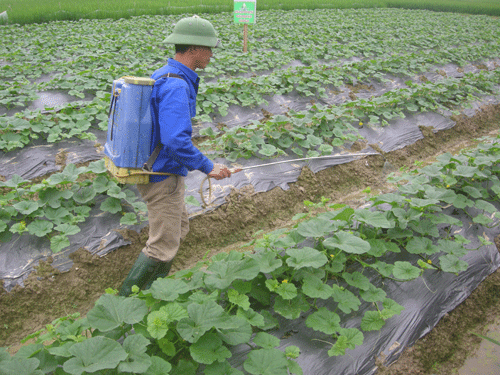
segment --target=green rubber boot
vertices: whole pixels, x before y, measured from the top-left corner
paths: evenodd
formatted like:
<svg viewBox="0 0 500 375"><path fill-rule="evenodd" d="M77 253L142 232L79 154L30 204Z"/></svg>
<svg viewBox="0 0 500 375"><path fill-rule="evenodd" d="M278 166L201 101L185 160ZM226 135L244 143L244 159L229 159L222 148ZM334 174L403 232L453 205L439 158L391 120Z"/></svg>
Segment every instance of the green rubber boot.
<svg viewBox="0 0 500 375"><path fill-rule="evenodd" d="M167 277L172 264L172 260L168 262L158 262L154 271L151 275L148 280L144 285L143 289L149 289L154 281L159 278Z"/></svg>
<svg viewBox="0 0 500 375"><path fill-rule="evenodd" d="M138 257L136 261L132 267L127 277L123 283L118 296L128 296L131 294L131 290L132 286L137 285L141 290L147 282L148 283L153 273L154 274L157 267L159 262L147 257L144 253L141 252Z"/></svg>

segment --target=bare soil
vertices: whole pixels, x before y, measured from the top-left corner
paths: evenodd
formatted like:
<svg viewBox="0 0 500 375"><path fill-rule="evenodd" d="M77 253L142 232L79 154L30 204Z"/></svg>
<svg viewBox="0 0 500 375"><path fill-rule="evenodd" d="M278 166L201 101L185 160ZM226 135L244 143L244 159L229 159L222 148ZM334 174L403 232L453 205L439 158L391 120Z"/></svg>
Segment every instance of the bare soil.
<svg viewBox="0 0 500 375"><path fill-rule="evenodd" d="M366 202L367 194L365 189L370 188L372 195L385 192L392 188L386 182L387 173L405 166L413 169L415 161L426 164L434 161L434 157L446 151L454 153L477 144L477 137L498 135L500 121L500 105L486 106L472 118L461 116L454 119L457 123L453 128L435 133L429 128L422 128L424 139L402 149L382 155L369 156L351 163L335 166L314 174L305 166L298 180L286 191L276 188L268 192L255 194L251 187L235 190L227 197L227 202L212 212L192 218L190 222L190 232L180 249L173 266L173 271L190 267L207 255L236 248L252 239L259 230L268 231L292 225L290 218L300 212L307 212L303 200L319 201L321 197L329 198L331 202L343 203L356 207ZM50 261L40 263L36 270L25 281L25 287L16 286L10 293L0 288L0 346L9 346L12 353L18 349L20 340L43 327L55 319L76 312L85 315L107 288L119 288L147 239L147 227L140 233L128 230L120 232L123 236L130 239L132 243L100 258L81 249L71 255L74 265L70 271L61 273L50 266ZM385 375L408 374L451 374L479 344L480 339L467 332L472 331L482 333L486 325L500 315L500 270L484 281L465 302L445 317L432 332L417 342L415 346L406 350L396 363L378 372ZM353 150L363 148L362 143L353 145Z"/></svg>

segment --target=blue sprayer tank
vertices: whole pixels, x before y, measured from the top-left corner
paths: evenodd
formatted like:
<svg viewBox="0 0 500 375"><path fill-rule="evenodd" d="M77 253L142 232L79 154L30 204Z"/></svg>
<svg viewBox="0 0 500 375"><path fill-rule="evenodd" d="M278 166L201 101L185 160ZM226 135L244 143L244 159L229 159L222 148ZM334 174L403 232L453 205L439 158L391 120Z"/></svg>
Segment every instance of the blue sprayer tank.
<svg viewBox="0 0 500 375"><path fill-rule="evenodd" d="M152 123L150 109L150 97L155 80L150 78L134 77L123 77L113 81L113 85L111 102L108 119L107 141L104 148L105 154L117 168L142 168L143 164L147 161L151 153L151 143Z"/></svg>

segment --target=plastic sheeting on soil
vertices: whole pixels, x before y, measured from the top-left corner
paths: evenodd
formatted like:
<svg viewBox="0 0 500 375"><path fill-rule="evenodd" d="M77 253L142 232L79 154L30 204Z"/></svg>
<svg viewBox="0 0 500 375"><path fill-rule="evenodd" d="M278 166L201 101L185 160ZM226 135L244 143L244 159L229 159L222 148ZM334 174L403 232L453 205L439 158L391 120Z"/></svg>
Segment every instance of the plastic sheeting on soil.
<svg viewBox="0 0 500 375"><path fill-rule="evenodd" d="M104 156L102 148L106 140L106 133L93 129L98 141L73 139L47 145L38 140L34 146L6 153L0 153L0 175L9 180L15 173L26 179L31 179L60 171L69 163L77 164L100 159ZM307 165L314 173L332 166L352 161L349 150L336 148L332 154L346 154L346 158L316 159L307 162L299 161L246 170L235 174L229 179L212 182L211 197L208 193L208 183L204 182L203 195L209 207L188 206L189 215L202 214L224 203L232 189L238 189L251 184L255 192L265 192L277 187L287 190L289 184L297 181L303 167ZM357 127L360 135L369 144L376 144L384 152L390 152L412 144L423 137L420 127L432 127L434 132L453 127L456 123L450 119L451 113L429 113L407 114L406 118L392 120L386 127ZM282 114L291 109L299 111L307 109L312 99L323 104L337 104L345 102L352 91L347 85L330 91L328 98L315 98L299 96L295 93L265 97L269 105L250 108L230 105L227 116L215 116L213 123L194 124L193 135L198 135L201 129L217 123L223 123L229 126L244 126L263 117L263 113ZM18 284L31 272L38 261L51 255L48 244L24 233L20 238L0 245L0 280L4 280L4 285L7 290ZM62 271L68 271L72 264L67 255L82 247L101 256L128 243L116 230L120 228L119 216L103 212L95 212L93 217L103 218L104 228L98 227L107 236L100 241L96 233L94 242L89 242L87 234L96 228L94 218L79 225L82 231L70 238L72 244L62 252L54 255L53 265ZM388 91L405 86L403 79L386 75L386 83L375 81L356 88L356 97L381 96ZM476 67L472 65L461 68L453 64L435 68L439 73L426 73L426 78L435 82L446 76L460 76L464 73L478 71ZM31 107L40 108L45 105L63 105L72 100L71 96L57 92L45 92L40 99L32 103ZM195 170L186 177L187 195L195 197L201 204L200 191L205 175ZM294 159L289 156L264 160L254 157L247 160L241 158L233 166L252 166ZM464 112L471 117L481 105L499 103L500 96L487 96ZM483 63L489 69L494 69L500 58ZM374 154L378 152L368 147L356 153ZM65 163L56 163L56 156L61 155ZM148 223L131 228L138 230ZM223 159L216 159L215 162L228 163ZM410 79L417 82L420 76L415 76ZM290 64L300 65L299 60ZM102 246L101 242L114 245Z"/></svg>
<svg viewBox="0 0 500 375"><path fill-rule="evenodd" d="M458 216L452 214L452 207L442 212L463 222L463 228L452 227L451 233L462 236L471 241L466 247L470 249L481 248L470 252L461 259L469 264L468 269L458 275L436 271L426 271L422 277L408 282L397 282L387 279L383 280L372 270L365 269L364 273L376 287L382 288L387 292L387 296L405 308L401 313L387 320L385 326L379 331L364 332L364 344L352 350L346 349L346 355L339 357L328 357L328 351L332 348L326 342L334 343L331 336L308 328L305 323L308 313L302 314L300 318L293 321L279 318L279 329L270 333L281 339L280 350L292 345L299 346L301 353L297 360L305 374L324 375L372 375L377 372L376 359L381 358L386 366L396 360L405 348L411 346L420 338L430 332L444 315L462 303L479 284L490 274L500 267L500 255L495 244L483 246L477 236L482 236L491 241L500 234L499 220L495 220L488 228L473 223L464 215ZM348 322L343 328L358 328L366 310L373 310L372 304L363 302L358 311L347 315L338 311L342 322ZM419 258L404 251L397 254L391 254L379 260L392 264L396 261L411 261L414 265ZM234 366L241 366L249 351L248 346L242 345L237 347L231 361ZM317 303L318 308L325 306L334 310L335 306L329 306L327 301L322 300ZM430 257L434 263L438 263L439 254ZM351 288L345 283L345 289Z"/></svg>
<svg viewBox="0 0 500 375"><path fill-rule="evenodd" d="M311 330L305 326L305 319L290 321L281 319L279 330L273 333L282 339L281 346L295 345L301 348L301 354L297 361L306 374L369 375L376 373L375 357L383 353L389 363L396 359L405 347L409 346L432 329L447 311L451 310L468 297L484 278L500 266L500 258L496 246L492 245L470 253L464 258L469 264L469 269L457 276L438 272L426 272L424 277L403 284L384 280L384 287L389 297L406 308L401 314L389 319L381 331L365 333L365 343L341 357L328 357L330 346L319 340L330 341L328 336ZM80 225L81 232L70 237L71 246L60 253L52 255L47 239L28 236L13 236L12 242L0 245L0 277L8 290L22 281L39 261L53 255L52 265L62 271L69 270L72 264L68 255L82 247L92 253L102 256L129 243L118 233L121 215L102 212L94 208L86 222ZM8 179L17 174L28 180L59 171L64 167L56 162L56 155L64 152L65 164L82 163L103 158L102 147L106 136L104 132L95 131L98 142L71 140L49 145L40 144L17 151L0 155L0 174ZM213 199L207 208L187 206L191 215L201 214L223 203L230 190L252 185L255 192L265 192L277 187L287 190L289 184L297 181L303 167L307 165L314 173L332 166L353 161L347 150L336 149L335 153L347 154L344 158L315 159L308 162L300 161L247 170L233 175L230 179L212 182ZM383 152L390 152L412 144L423 137L420 126L432 127L434 131L452 128L455 124L450 118L450 113L419 113L389 122L389 126L372 128L362 127L358 131L368 144L377 144ZM262 118L262 109L276 115L291 110L305 110L312 99L293 95L285 96L277 95L266 99L269 104L258 108L229 107L228 116L215 116L214 123L223 123L229 126L241 126ZM485 235L492 241L500 232L498 228L485 228L473 225L465 218L460 217L464 224L461 234L473 242L468 247L479 247L478 235ZM405 86L402 79L388 76L389 82L384 85L373 81L367 90L359 90L355 94L361 98L381 95L390 90ZM186 178L187 194L199 199L199 190L205 175L195 171ZM349 87L341 87L339 91L330 91L329 98L315 100L324 104L338 104L344 102L350 91ZM46 104L62 104L69 97L44 93L34 107ZM291 158L282 157L265 161L255 158L237 161L244 167L273 163ZM358 326L368 303L355 313L344 318L349 323L346 328ZM499 97L484 97L465 113L471 117L482 104L499 103ZM247 353L247 347L239 347L233 358L233 365L241 365ZM449 76L460 76L456 66L451 64L440 68ZM430 80L440 80L443 74L429 72L424 76ZM201 128L214 125L205 123L195 127L195 135ZM377 153L369 147L359 153ZM374 277L373 283L379 286L383 282ZM96 208L104 197L97 196ZM138 230L147 223L130 228ZM206 190L209 183L205 183L205 195L208 200ZM129 187L136 193L135 187Z"/></svg>

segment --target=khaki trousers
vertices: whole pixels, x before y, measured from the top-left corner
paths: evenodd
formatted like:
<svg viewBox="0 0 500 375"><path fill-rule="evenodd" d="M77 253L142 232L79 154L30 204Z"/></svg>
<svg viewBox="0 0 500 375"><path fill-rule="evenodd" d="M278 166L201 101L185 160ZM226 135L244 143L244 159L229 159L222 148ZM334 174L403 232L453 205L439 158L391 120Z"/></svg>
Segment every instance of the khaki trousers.
<svg viewBox="0 0 500 375"><path fill-rule="evenodd" d="M137 185L138 190L146 203L148 208L149 230L149 237L142 251L148 257L159 261L166 262L171 261L177 253L181 242L186 236L189 230L189 222L184 198L185 190L184 176L173 175L160 182Z"/></svg>

